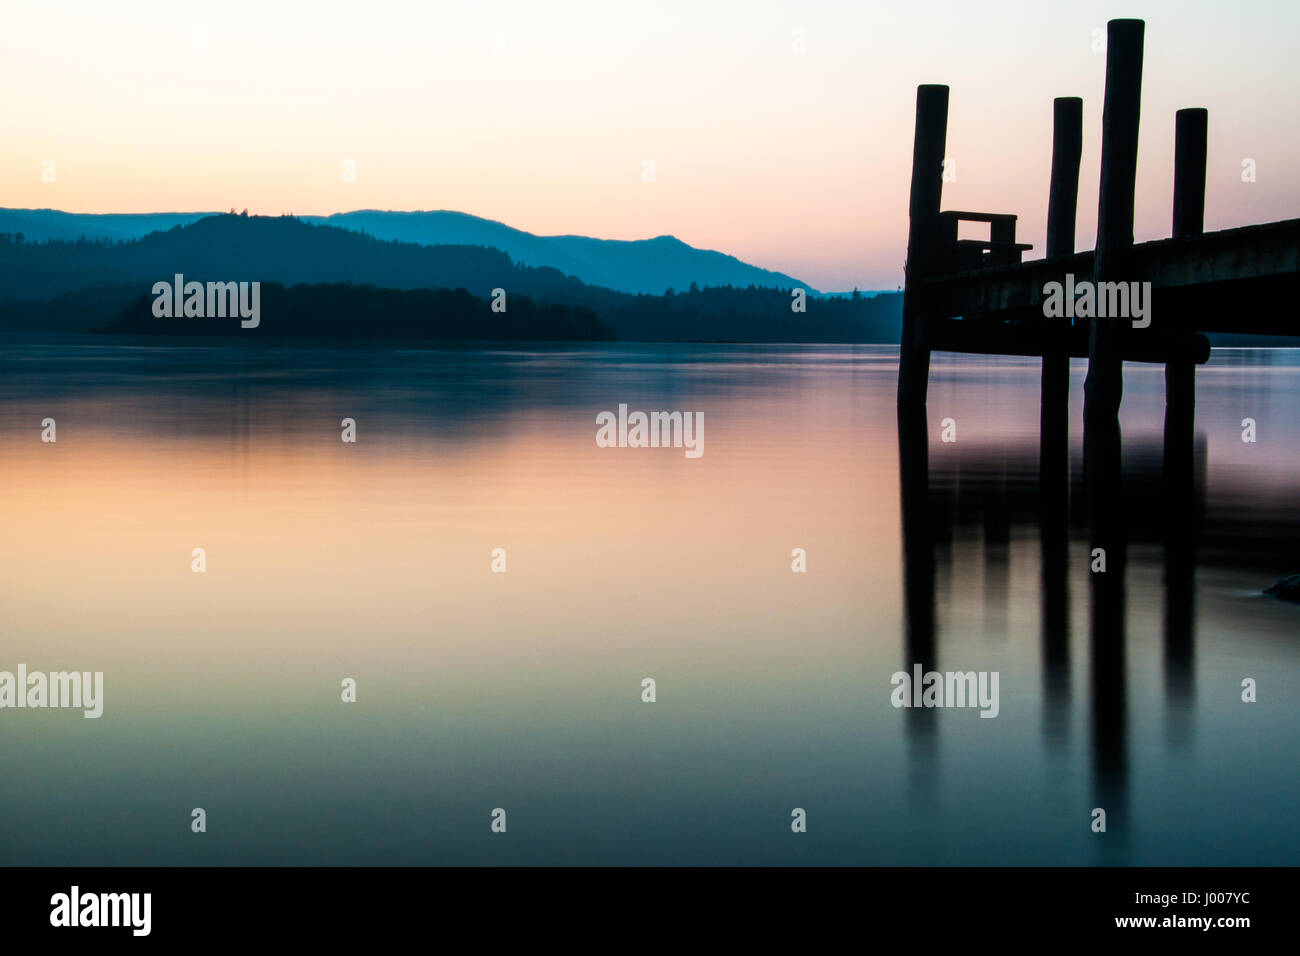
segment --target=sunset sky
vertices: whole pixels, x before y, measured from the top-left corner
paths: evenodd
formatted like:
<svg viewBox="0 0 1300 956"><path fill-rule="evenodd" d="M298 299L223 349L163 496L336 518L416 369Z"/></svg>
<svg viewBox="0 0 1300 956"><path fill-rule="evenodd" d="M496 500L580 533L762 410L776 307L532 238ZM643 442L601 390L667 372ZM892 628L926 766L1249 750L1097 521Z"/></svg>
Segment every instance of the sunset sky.
<svg viewBox="0 0 1300 956"><path fill-rule="evenodd" d="M0 72L4 85L0 206L107 212L222 210L323 214L360 208L461 210L533 232L631 239L667 234L796 276L822 289L893 288L902 282L915 86L928 81L952 85L948 145L958 179L945 188L945 206L1020 214L1020 237L1042 254L1054 95L1084 96L1085 128L1078 243L1091 248L1095 226L1104 55L1093 50L1094 31L1119 16L1147 19L1137 239L1169 234L1174 111L1191 105L1209 108L1208 229L1300 216L1300 72L1295 68L1300 6L1294 0L1096 3L936 2L549 2L249 2L10 2L0 32ZM1241 182L1242 159L1256 160L1257 182ZM355 162L356 182L343 181L343 161ZM643 182L644 160L654 161L655 182ZM46 160L54 160L54 182L42 181Z"/></svg>

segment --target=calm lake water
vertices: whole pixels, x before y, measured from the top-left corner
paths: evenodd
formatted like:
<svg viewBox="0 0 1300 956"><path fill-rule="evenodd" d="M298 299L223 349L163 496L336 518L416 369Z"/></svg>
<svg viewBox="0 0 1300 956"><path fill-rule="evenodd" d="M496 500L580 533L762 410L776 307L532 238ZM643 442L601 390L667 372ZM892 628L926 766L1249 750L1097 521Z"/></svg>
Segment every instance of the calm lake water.
<svg viewBox="0 0 1300 956"><path fill-rule="evenodd" d="M1300 608L1260 596L1261 588L1300 568L1300 352L1218 350L1197 377L1195 540L1170 546L1161 515L1162 368L1128 365L1123 420L1131 535L1121 610L1094 626L1087 539L1076 485L1064 567L1045 566L1038 489L1038 366L1033 360L935 356L928 410L930 533L918 543L934 572L905 603L895 349L882 347L636 346L501 351L245 349L17 339L0 349L0 669L104 671L104 715L96 721L69 710L0 710L0 862L11 864L778 864L1300 864L1295 804L1300 787ZM895 709L890 678L925 654L927 668L1000 673L999 716L980 720L978 709ZM679 449L597 448L595 414L619 406L704 412L704 456L692 461ZM1071 456L1079 467L1084 363L1073 374ZM1091 833L1092 808L1108 810L1107 833ZM791 573L792 548L806 549L807 573ZM340 441L342 418L356 419L357 443ZM207 833L190 832L194 807L207 810ZM491 573L492 549L506 549L507 573ZM342 679L357 680L357 703L341 702ZM507 811L507 833L490 831L494 807ZM1257 703L1242 702L1242 679L1258 681ZM791 832L792 809L807 811L807 833ZM57 443L40 441L45 417L57 420ZM641 702L645 677L656 680L657 702ZM953 418L957 441L940 441L942 419ZM1257 442L1241 441L1245 417L1256 420ZM192 549L202 547L208 570L192 573Z"/></svg>

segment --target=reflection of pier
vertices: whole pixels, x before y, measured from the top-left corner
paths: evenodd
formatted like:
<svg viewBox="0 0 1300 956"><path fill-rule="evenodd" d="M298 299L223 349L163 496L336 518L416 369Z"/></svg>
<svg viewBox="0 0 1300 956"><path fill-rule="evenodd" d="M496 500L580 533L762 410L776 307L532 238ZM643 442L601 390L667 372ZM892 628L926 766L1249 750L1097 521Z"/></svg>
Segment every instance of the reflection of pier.
<svg viewBox="0 0 1300 956"><path fill-rule="evenodd" d="M1038 441L931 443L924 410L900 416L900 484L902 507L905 629L901 666L921 663L926 670L970 669L961 647L972 638L968 631L945 640L937 621L936 593L946 582L967 582L966 606L1005 602L1007 541L1020 561L1026 560L1023 544L1037 536L1041 560L1039 637L1044 737L1049 748L1061 747L1068 732L1078 675L1071 673L1071 650L1081 635L1071 632L1070 597L1086 579L1089 620L1085 655L1087 724L1097 804L1109 810L1112 830L1122 831L1129 779L1129 732L1125 579L1114 573L1092 574L1087 557L1089 526L1085 510L1070 505L1070 489L1081 486L1083 465L1078 445L1064 449L1065 490L1040 481ZM1166 478L1167 445L1157 436L1127 444L1123 473L1123 494L1116 511L1116 524L1125 534L1125 546L1164 563L1164 592L1149 599L1161 618L1166 727L1169 743L1177 747L1189 736L1194 702L1196 567L1257 570L1293 557L1300 534L1300 494L1282 487L1271 491L1224 474L1206 488L1206 443L1197 436L1174 488ZM931 772L937 727L936 712L909 708L906 718L917 775ZM969 582L970 568L983 564L985 582ZM1003 683L1004 709L1012 706L1013 685Z"/></svg>

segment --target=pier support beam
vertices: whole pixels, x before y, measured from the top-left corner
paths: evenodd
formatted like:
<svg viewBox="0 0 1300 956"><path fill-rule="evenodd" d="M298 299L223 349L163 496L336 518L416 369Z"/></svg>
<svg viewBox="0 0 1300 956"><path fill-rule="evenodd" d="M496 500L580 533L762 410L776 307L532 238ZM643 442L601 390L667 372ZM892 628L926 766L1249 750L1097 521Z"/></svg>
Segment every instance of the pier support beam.
<svg viewBox="0 0 1300 956"><path fill-rule="evenodd" d="M1175 167L1172 232L1175 238L1201 235L1203 231L1206 172L1208 115L1206 109L1180 109L1176 115ZM1192 471L1192 453L1195 400L1195 365L1184 360L1166 362L1166 400L1164 472L1166 484L1170 485L1181 476L1189 481ZM1179 484L1169 490L1181 492L1183 487Z"/></svg>
<svg viewBox="0 0 1300 956"><path fill-rule="evenodd" d="M1165 364L1166 393L1163 470L1165 497L1165 557L1164 644L1166 685L1171 743L1182 743L1188 734L1184 714L1194 690L1195 605L1196 601L1195 570L1200 517L1194 430L1195 408L1195 364L1186 360L1172 360ZM1182 109L1176 113L1175 168L1172 232L1176 238L1203 234L1208 118L1206 109Z"/></svg>
<svg viewBox="0 0 1300 956"><path fill-rule="evenodd" d="M909 207L909 229L906 265L897 399L899 406L925 406L928 383L930 350L926 327L926 318L919 304L915 289L916 280L933 273L939 238L939 223L949 90L946 85L920 85L917 91L913 160Z"/></svg>
<svg viewBox="0 0 1300 956"><path fill-rule="evenodd" d="M1173 237L1203 235L1208 131L1208 111L1203 108L1189 108L1176 111L1175 168L1173 218Z"/></svg>
<svg viewBox="0 0 1300 956"><path fill-rule="evenodd" d="M1101 166L1098 229L1094 278L1096 282L1128 281L1127 259L1132 251L1137 151L1140 111L1144 21L1123 19L1109 21ZM1116 550L1109 563L1122 575L1119 413L1123 389L1121 352L1127 319L1092 319L1090 333L1089 365L1085 388L1084 425L1084 463L1092 546Z"/></svg>
<svg viewBox="0 0 1300 956"><path fill-rule="evenodd" d="M1065 510L1068 504L1069 354L1067 319L1045 329L1041 379L1040 434L1040 486L1045 519ZM1074 252L1079 174L1082 144L1082 99L1077 97L1059 97L1053 103L1053 147L1047 223L1046 255L1048 259L1070 255Z"/></svg>
<svg viewBox="0 0 1300 956"><path fill-rule="evenodd" d="M1053 104L1053 147L1047 225L1046 258L1058 257L1074 253L1079 173L1082 144L1082 99L1078 97L1057 97Z"/></svg>
<svg viewBox="0 0 1300 956"><path fill-rule="evenodd" d="M1056 736L1067 731L1070 702L1069 504L1069 400L1070 364L1069 319L1044 324L1041 383L1039 480L1041 520L1040 540L1042 573L1041 645L1043 694L1046 709L1045 732ZM1046 258L1070 256L1075 249L1078 185L1082 145L1082 98L1061 96L1053 102L1053 146L1047 222Z"/></svg>

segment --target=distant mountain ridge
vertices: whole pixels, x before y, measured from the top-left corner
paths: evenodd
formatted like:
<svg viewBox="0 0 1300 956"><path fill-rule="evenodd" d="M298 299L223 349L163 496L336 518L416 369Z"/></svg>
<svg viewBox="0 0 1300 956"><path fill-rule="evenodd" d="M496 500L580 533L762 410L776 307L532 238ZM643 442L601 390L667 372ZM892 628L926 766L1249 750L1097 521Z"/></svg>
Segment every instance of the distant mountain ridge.
<svg viewBox="0 0 1300 956"><path fill-rule="evenodd" d="M553 269L520 266L501 250L475 245L425 245L380 239L357 231L303 221L294 217L260 217L223 214L210 216L131 240L91 239L6 242L0 260L0 299L37 300L85 289L154 282L178 272L205 279L275 281L286 283L354 282L396 289L463 287L479 297L489 297L493 288L503 287L517 294L543 295L552 301L598 294L598 290Z"/></svg>
<svg viewBox="0 0 1300 956"><path fill-rule="evenodd" d="M50 240L74 241L80 238L123 240L137 239L152 232L168 230L178 225L185 225L217 213L213 212L120 214L94 214L72 213L51 209L14 209L0 207L0 233L22 234L27 241L43 242Z"/></svg>
<svg viewBox="0 0 1300 956"><path fill-rule="evenodd" d="M0 232L0 327L18 331L83 331L113 323L114 331L185 333L189 322L154 328L147 312L156 283L195 282L273 282L287 290L285 299L268 306L262 334L347 334L389 338L410 333L437 338L491 338L505 334L548 340L570 333L585 339L615 336L626 341L730 341L897 342L901 312L896 294L857 298L804 296L798 288L722 285L653 294L633 294L588 284L553 267L517 264L505 251L479 244L428 245L378 238L363 232L297 218L220 214L130 240L90 239L31 241ZM462 296L400 294L421 290L447 294L462 290L481 304L476 307ZM334 297L338 308L316 307ZM131 310L124 322L116 322L125 307ZM418 318L425 306L438 312ZM204 326L203 335L217 331L218 326Z"/></svg>
<svg viewBox="0 0 1300 956"><path fill-rule="evenodd" d="M361 210L324 216L298 216L302 221L344 228L382 239L425 245L478 245L502 250L517 264L553 268L593 285L629 293L661 294L669 288L685 292L693 282L701 287L714 286L805 288L811 296L821 294L814 288L786 274L763 269L718 251L697 249L670 235L641 240L607 240L574 235L540 236L491 220L455 211L414 212ZM126 240L188 224L217 213L80 214L48 209L0 209L0 233L22 233L28 241L92 239Z"/></svg>

